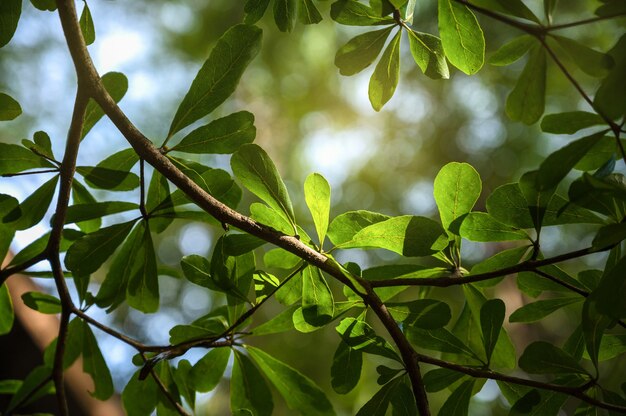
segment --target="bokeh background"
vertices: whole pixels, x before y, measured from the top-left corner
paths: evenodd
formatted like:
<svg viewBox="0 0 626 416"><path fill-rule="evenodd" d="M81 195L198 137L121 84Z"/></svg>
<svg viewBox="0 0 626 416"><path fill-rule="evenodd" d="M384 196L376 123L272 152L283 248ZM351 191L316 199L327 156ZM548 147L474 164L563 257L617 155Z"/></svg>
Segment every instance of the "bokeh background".
<svg viewBox="0 0 626 416"><path fill-rule="evenodd" d="M263 49L245 73L235 95L210 116L214 118L244 109L256 114L257 142L272 156L288 186L301 224L312 229L302 190L304 180L311 171L323 174L333 187L331 217L349 210L365 209L391 215L411 214L438 217L431 187L439 168L452 160L472 163L483 179L483 193L476 209L484 209L484 200L495 187L518 179L523 172L536 168L544 156L567 143L572 137L545 135L536 127L508 121L504 112L504 102L523 66L523 60L506 68L486 66L473 78L451 69L451 79L435 81L423 76L411 58L407 44L402 44L400 83L393 99L378 113L371 108L366 91L373 66L352 77L341 77L333 63L335 50L366 28L340 26L329 19L330 2L318 2L325 19L315 26L297 25L292 34L278 32L269 11L259 24L264 30ZM220 34L243 18L243 2L226 0L161 0L139 1L104 0L89 2L96 29L96 42L88 48L100 73L119 70L129 78L129 90L120 105L130 118L157 146L162 143L176 108ZM56 13L38 11L26 0L18 30L12 42L0 51L0 89L18 99L25 112L14 121L0 123L0 142L17 142L42 129L50 135L56 154L61 156L69 124L75 90L75 77ZM330 363L339 338L332 327L310 334L290 333L251 340L314 379L328 394L340 414L352 415L376 390L376 359L367 361L359 387L344 397L330 389ZM161 277L161 311L149 316L123 306L110 315L92 308L90 314L147 343L168 343L168 328L200 317L225 300L185 281ZM184 254L210 255L214 241L224 232L201 224L178 221L156 239L159 261L175 268ZM560 311L537 325L507 325L519 353L526 344L541 337L560 344L574 329L575 316ZM129 145L105 118L92 131L82 146L79 163L88 166ZM588 109L554 65L549 64L547 113ZM571 29L562 32L590 46L606 52L617 40L625 24L624 19ZM542 247L548 255L587 246L593 237L585 226L569 226L564 229L544 229ZM136 369L129 361L134 351L122 343L96 332L119 390ZM490 381L472 401L472 415L506 415L506 404ZM211 415L229 414L227 376L214 392L200 396L197 413ZM519 32L504 25L479 16L487 41L487 56ZM590 17L600 1L570 0L557 7L557 23ZM29 176L17 178L0 178L0 191L23 199L41 184L41 177ZM398 260L396 256L382 251L353 251L338 254L341 261L355 261L364 268ZM422 31L437 34L436 1L418 2L413 26ZM464 242L463 257L466 268L505 246ZM496 288L494 294L506 300L508 314L527 301L510 278ZM48 217L39 226L18 234L13 249L18 250L46 231ZM448 300L457 314L463 304L460 289L434 290L431 295ZM599 82L580 72L563 56L564 62L590 94ZM203 156L198 159L208 165L229 170L229 157ZM565 267L574 272L584 267L601 267L603 255L588 258L586 264L572 264ZM95 193L99 198L136 200L136 194ZM270 303L262 308L259 318L270 317L280 310L278 304ZM205 353L194 349L184 357L194 363ZM448 393L432 394L433 407L439 407ZM528 6L542 17L541 1L527 1ZM101 270L93 276L93 292L107 271ZM253 198L247 194L239 208L244 214ZM277 414L288 414L276 395ZM53 291L51 282L42 279L38 283ZM105 219L105 225L121 220L120 216Z"/></svg>

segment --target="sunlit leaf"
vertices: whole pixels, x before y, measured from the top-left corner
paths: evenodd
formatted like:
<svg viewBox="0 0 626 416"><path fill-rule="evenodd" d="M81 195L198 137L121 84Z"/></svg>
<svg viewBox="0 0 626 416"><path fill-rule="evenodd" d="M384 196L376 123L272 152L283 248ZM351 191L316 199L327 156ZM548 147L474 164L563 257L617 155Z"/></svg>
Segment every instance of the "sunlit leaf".
<svg viewBox="0 0 626 416"><path fill-rule="evenodd" d="M488 214L481 212L472 212L460 218L461 222L458 231L459 235L471 241L478 241L485 242L500 241L523 240L528 238L527 234L521 230L517 230L498 221ZM455 226L453 223L453 230Z"/></svg>
<svg viewBox="0 0 626 416"><path fill-rule="evenodd" d="M332 243L339 247L344 245L349 247L353 240L355 235L361 230L373 224L381 222L390 218L389 216L373 212L362 210L357 211L350 211L335 217L329 226L328 232L328 236Z"/></svg>
<svg viewBox="0 0 626 416"><path fill-rule="evenodd" d="M484 62L485 43L483 33L474 14L467 7L452 0L438 0L438 13L439 31L446 56L451 63L462 71L469 75L476 73L482 66Z"/></svg>
<svg viewBox="0 0 626 416"><path fill-rule="evenodd" d="M328 229L330 208L330 197L331 191L330 186L324 177L318 173L313 173L306 178L304 187L305 199L307 205L311 213L319 239L320 247L322 246Z"/></svg>
<svg viewBox="0 0 626 416"><path fill-rule="evenodd" d="M86 322L82 321L83 330L83 348L82 352L83 360L83 369L85 373L90 374L95 385L95 390L89 394L100 400L106 400L114 394L114 388L111 374L100 350L98 343L89 326Z"/></svg>
<svg viewBox="0 0 626 416"><path fill-rule="evenodd" d="M376 11L364 4L354 0L338 0L332 4L330 14L331 18L335 21L344 25L361 26L392 24L396 22L392 19L379 16Z"/></svg>
<svg viewBox="0 0 626 416"><path fill-rule="evenodd" d="M488 60L489 64L496 66L506 66L515 62L525 55L535 43L536 40L530 35L522 35L511 40L500 47Z"/></svg>
<svg viewBox="0 0 626 416"><path fill-rule="evenodd" d="M338 50L335 56L335 65L339 68L341 75L353 75L368 67L379 55L393 27L391 26L383 29L364 33L355 37L350 40Z"/></svg>
<svg viewBox="0 0 626 416"><path fill-rule="evenodd" d="M332 294L329 287L320 270L317 268L310 266L302 270L302 311L304 319L310 324L316 326L321 326L329 322L334 317L334 302Z"/></svg>
<svg viewBox="0 0 626 416"><path fill-rule="evenodd" d="M449 72L441 40L437 37L429 34L412 30L408 30L410 50L415 61L425 75L433 79L449 79Z"/></svg>
<svg viewBox="0 0 626 416"><path fill-rule="evenodd" d="M453 162L447 164L440 170L435 179L433 192L435 200L439 209L439 213L443 227L447 230L453 221L461 216L470 212L474 206L480 195L482 187L482 183L479 175L473 167L466 163L461 163Z"/></svg>
<svg viewBox="0 0 626 416"><path fill-rule="evenodd" d="M383 53L370 79L368 95L373 108L378 111L390 100L394 93L399 79L400 53L400 48L401 30L398 30Z"/></svg>
<svg viewBox="0 0 626 416"><path fill-rule="evenodd" d="M248 357L241 353L235 350L234 353L234 360L230 384L230 404L231 410L234 415L270 416L273 411L273 405L272 394L267 383L259 371Z"/></svg>
<svg viewBox="0 0 626 416"><path fill-rule="evenodd" d="M389 358L399 360L398 356L389 343L383 338L377 335L370 325L361 319L351 318L344 318L336 328L344 343L356 350Z"/></svg>
<svg viewBox="0 0 626 416"><path fill-rule="evenodd" d="M82 34L85 41L86 45L90 45L95 41L96 37L95 29L93 20L88 4L84 1L84 7L81 14L79 22Z"/></svg>
<svg viewBox="0 0 626 416"><path fill-rule="evenodd" d="M526 124L533 124L540 118L544 111L545 101L546 75L546 55L544 50L539 46L534 46L530 53L530 56L512 91L508 96L506 102L506 113L513 121L520 121Z"/></svg>
<svg viewBox="0 0 626 416"><path fill-rule="evenodd" d="M54 314L61 313L61 302L58 298L44 293L36 292L25 292L21 297L25 305L29 307L34 310L38 311L45 314Z"/></svg>
<svg viewBox="0 0 626 416"><path fill-rule="evenodd" d="M199 392L208 392L214 389L221 380L229 360L230 354L230 348L214 348L202 357L193 367L190 372L189 377L190 382L194 389Z"/></svg>

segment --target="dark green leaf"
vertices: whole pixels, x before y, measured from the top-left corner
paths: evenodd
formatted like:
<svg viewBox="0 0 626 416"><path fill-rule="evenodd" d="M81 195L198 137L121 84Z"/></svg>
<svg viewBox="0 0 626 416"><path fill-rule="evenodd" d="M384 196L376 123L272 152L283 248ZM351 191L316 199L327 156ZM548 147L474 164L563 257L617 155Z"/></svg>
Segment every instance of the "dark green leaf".
<svg viewBox="0 0 626 416"><path fill-rule="evenodd" d="M22 384L21 380L10 379L6 379L4 380L0 380L0 394L5 395L14 395L19 389Z"/></svg>
<svg viewBox="0 0 626 416"><path fill-rule="evenodd" d="M95 385L95 390L89 394L100 400L106 400L114 394L114 388L110 372L102 355L97 342L87 322L81 321L83 326L83 368L84 372L91 375Z"/></svg>
<svg viewBox="0 0 626 416"><path fill-rule="evenodd" d="M435 36L425 33L409 30L408 33L410 49L412 55L415 61L425 75L433 79L449 79L449 70L446 61L441 39Z"/></svg>
<svg viewBox="0 0 626 416"><path fill-rule="evenodd" d="M212 317L210 318L202 319L195 321L191 324L187 325L177 325L171 328L169 332L171 344L177 344L198 339L215 337L223 333L226 329L224 317Z"/></svg>
<svg viewBox="0 0 626 416"><path fill-rule="evenodd" d="M443 416L467 416L468 414L469 403L472 395L475 381L473 380L469 380L464 382L455 390L451 394L441 408L438 415Z"/></svg>
<svg viewBox="0 0 626 416"><path fill-rule="evenodd" d="M503 301L499 299L492 299L485 302L482 306L480 312L480 322L482 333L483 344L485 349L485 354L488 361L490 361L493 352L496 346L505 316L505 305Z"/></svg>
<svg viewBox="0 0 626 416"><path fill-rule="evenodd" d="M418 412L413 393L407 376L401 378L401 380L391 392L391 401L393 412L393 416L413 416L418 414Z"/></svg>
<svg viewBox="0 0 626 416"><path fill-rule="evenodd" d="M31 0L31 3L38 9L42 11L53 11L57 9L56 0Z"/></svg>
<svg viewBox="0 0 626 416"><path fill-rule="evenodd" d="M356 416L385 416L388 407L391 402L391 397L394 389L402 380L398 378L383 386L370 400L363 405L357 413Z"/></svg>
<svg viewBox="0 0 626 416"><path fill-rule="evenodd" d="M135 189L139 186L139 178L136 174L126 171L117 170L101 167L84 167L78 166L76 171L83 176L86 182L90 187L95 188L104 189L112 191L127 191Z"/></svg>
<svg viewBox="0 0 626 416"><path fill-rule="evenodd" d="M128 148L117 152L109 156L97 164L97 167L102 168L120 171L124 171L128 172L139 160L139 157L133 148Z"/></svg>
<svg viewBox="0 0 626 416"><path fill-rule="evenodd" d="M621 117L626 113L626 101L620 98L621 94L616 92L626 90L626 79L623 75L626 70L626 35L622 35L616 45L608 53L613 57L615 64L607 77L602 82L594 97L594 106L600 112L614 119Z"/></svg>
<svg viewBox="0 0 626 416"><path fill-rule="evenodd" d="M103 263L111 256L130 232L135 222L134 220L127 222L113 225L82 237L75 242L68 250L65 260L66 267L73 272L80 275L88 275L98 270Z"/></svg>
<svg viewBox="0 0 626 416"><path fill-rule="evenodd" d="M69 323L67 336L65 343L63 362L63 368L66 369L70 367L78 358L83 352L84 337L83 323L80 318L74 318ZM52 368L54 365L57 343L57 339L55 338L44 351L43 357L44 363L47 367Z"/></svg>
<svg viewBox="0 0 626 416"><path fill-rule="evenodd" d="M19 103L9 95L0 92L0 121L7 121L12 120L19 116L22 112L22 109ZM4 7L4 3L3 1L2 7ZM4 11L0 9L0 12ZM0 18L3 17L1 14ZM2 22L1 18L0 22Z"/></svg>
<svg viewBox="0 0 626 416"><path fill-rule="evenodd" d="M525 372L536 374L588 374L588 372L572 357L561 349L547 342L538 341L528 345L519 360L519 365Z"/></svg>
<svg viewBox="0 0 626 416"><path fill-rule="evenodd" d="M386 384L396 377L399 373L404 371L404 369L397 369L388 367L383 365L376 366L376 370L379 375L377 379L377 384L382 385Z"/></svg>
<svg viewBox="0 0 626 416"><path fill-rule="evenodd" d="M224 252L230 256L237 256L242 255L266 244L266 241L249 234L231 234L224 235Z"/></svg>
<svg viewBox="0 0 626 416"><path fill-rule="evenodd" d="M44 293L36 292L25 292L21 297L25 305L29 307L34 310L38 311L45 314L54 314L61 313L61 303L59 299L53 296Z"/></svg>
<svg viewBox="0 0 626 416"><path fill-rule="evenodd" d="M626 302L622 302L626 295L626 281L624 273L626 266L626 257L622 257L613 267L607 267L604 272L597 289L592 292L591 299L597 300L596 307L599 312L613 319L619 319L626 318Z"/></svg>
<svg viewBox="0 0 626 416"><path fill-rule="evenodd" d="M553 35L559 44L567 53L575 64L584 72L591 76L599 78L604 78L608 73L614 64L613 58L609 55L599 52L584 45L572 39L564 37Z"/></svg>
<svg viewBox="0 0 626 416"><path fill-rule="evenodd" d="M84 185L75 178L72 182L72 201L74 205L87 205L96 204L97 201ZM98 216L90 220L76 223L82 232L89 233L97 231L101 227L102 223L100 216ZM78 208L72 208L74 209L81 210Z"/></svg>
<svg viewBox="0 0 626 416"><path fill-rule="evenodd" d="M353 75L368 67L377 58L394 26L391 26L383 29L364 33L353 38L340 48L335 55L335 65L339 68L341 75Z"/></svg>
<svg viewBox="0 0 626 416"><path fill-rule="evenodd" d="M182 139L181 142L171 148L170 151L178 151L187 153L210 154L229 154L234 152L243 144L251 143L254 139L256 135L256 129L254 125L254 115L245 111L241 111L213 121L206 125L194 130Z"/></svg>
<svg viewBox="0 0 626 416"><path fill-rule="evenodd" d="M429 299L420 299L408 302L396 303L391 302L386 304L388 310L396 321L419 328L426 329L434 329L441 328L448 324L451 318L451 311L449 306L445 303L437 300Z"/></svg>
<svg viewBox="0 0 626 416"><path fill-rule="evenodd" d="M545 115L541 122L541 129L545 132L557 134L573 134L582 129L597 125L601 125L605 123L603 119L598 114L581 111L573 111L561 113Z"/></svg>
<svg viewBox="0 0 626 416"><path fill-rule="evenodd" d="M446 165L440 170L435 179L433 192L436 203L438 207L443 227L447 230L453 221L461 216L470 212L474 206L480 195L482 187L482 183L479 175L473 167L466 163L451 162Z"/></svg>
<svg viewBox="0 0 626 416"><path fill-rule="evenodd" d="M117 104L124 96L128 88L128 80L124 74L117 72L110 72L102 75L102 80L103 86ZM81 138L84 138L97 122L104 116L104 112L96 102L92 99L90 99L87 105Z"/></svg>
<svg viewBox="0 0 626 416"><path fill-rule="evenodd" d="M245 15L244 22L251 25L255 23L262 18L269 4L269 0L247 0L244 9Z"/></svg>
<svg viewBox="0 0 626 416"><path fill-rule="evenodd" d="M249 346L248 345L247 350L266 376L274 385L281 394L290 409L301 412L308 415L335 415L332 405L323 392L314 382L294 369L259 349Z"/></svg>
<svg viewBox="0 0 626 416"><path fill-rule="evenodd" d="M202 66L177 111L171 124L168 134L168 138L183 128L210 113L229 97L234 91L245 69L259 51L261 42L262 32L258 27L241 24L232 27L218 40L209 57Z"/></svg>
<svg viewBox="0 0 626 416"><path fill-rule="evenodd" d="M330 209L330 197L331 191L330 186L324 177L316 172L307 177L304 185L305 201L311 213L319 239L320 247L322 247L328 229Z"/></svg>
<svg viewBox="0 0 626 416"><path fill-rule="evenodd" d="M297 15L296 13L297 5L296 0L274 0L273 13L275 22L280 31L285 32L291 32L295 26L296 19Z"/></svg>
<svg viewBox="0 0 626 416"><path fill-rule="evenodd" d="M159 289L156 258L153 242L151 237L150 228L145 224L141 243L138 248L134 253L133 260L139 267L134 266L134 270L129 277L126 297L128 305L145 313L157 312L159 305Z"/></svg>
<svg viewBox="0 0 626 416"><path fill-rule="evenodd" d="M194 365L190 373L189 378L191 384L194 389L199 392L208 392L214 389L222 378L230 357L230 348L215 348L210 351Z"/></svg>
<svg viewBox="0 0 626 416"><path fill-rule="evenodd" d="M557 416L561 408L569 396L564 395L564 394L551 391L533 389L528 392L521 398L515 402L509 413L509 416Z"/></svg>
<svg viewBox="0 0 626 416"><path fill-rule="evenodd" d="M15 394L11 398L7 408L5 408L6 413L11 414L17 405L22 404L26 404L40 398L45 395L54 393L54 389L52 381L51 370L50 368L43 366L38 366L28 373L28 374Z"/></svg>
<svg viewBox="0 0 626 416"><path fill-rule="evenodd" d="M273 411L273 402L271 392L265 380L259 371L248 357L235 350L234 357L234 361L230 383L230 402L231 410L234 415L271 416Z"/></svg>
<svg viewBox="0 0 626 416"><path fill-rule="evenodd" d="M159 388L152 377L148 377L143 380L139 380L139 371L137 371L129 381L122 393L122 400L124 408L128 415L137 416L151 416L157 404L157 400ZM141 397L141 401L137 399Z"/></svg>
<svg viewBox="0 0 626 416"><path fill-rule="evenodd" d="M370 79L368 95L372 106L376 111L380 111L386 102L390 100L394 93L398 83L399 78L400 56L400 48L401 30L398 30L383 53Z"/></svg>
<svg viewBox="0 0 626 416"><path fill-rule="evenodd" d="M23 171L36 168L53 168L56 167L43 158L35 154L22 146L12 144L0 143L0 175L22 172Z"/></svg>
<svg viewBox="0 0 626 416"><path fill-rule="evenodd" d="M21 216L11 226L18 230L24 230L32 227L40 222L46 213L52 201L58 180L58 176L56 176L46 182L23 201L21 203L18 209L14 210L5 217L5 221L8 218L13 218L13 215L21 212Z"/></svg>
<svg viewBox="0 0 626 416"><path fill-rule="evenodd" d="M334 317L334 302L332 294L329 287L320 270L312 266L308 266L302 272L302 311L305 321L310 324L316 326L322 326L329 322Z"/></svg>
<svg viewBox="0 0 626 416"><path fill-rule="evenodd" d="M610 224L603 227L599 230L594 238L591 246L599 250L612 246L620 242L626 238L626 223L620 223L618 224Z"/></svg>
<svg viewBox="0 0 626 416"><path fill-rule="evenodd" d="M336 328L341 337L344 342L353 349L365 352L369 354L374 354L393 359L398 360L398 356L388 342L384 339L376 334L374 330L364 320L353 318L344 318Z"/></svg>
<svg viewBox="0 0 626 416"><path fill-rule="evenodd" d="M472 4L497 12L507 14L529 20L539 24L541 24L540 19L520 0L473 0Z"/></svg>
<svg viewBox="0 0 626 416"><path fill-rule="evenodd" d="M0 47L5 46L12 38L17 28L21 12L22 2L21 0L3 0L0 4ZM0 108L4 109L4 106L0 102Z"/></svg>
<svg viewBox="0 0 626 416"><path fill-rule="evenodd" d="M516 265L524 258L530 246L523 246L501 251L490 257L474 265L471 270L470 275L473 275L485 273ZM480 285L480 282L475 283Z"/></svg>
<svg viewBox="0 0 626 416"><path fill-rule="evenodd" d="M21 211L19 207L19 202L14 198L12 196L0 193L0 258L4 259L8 251L15 235L15 230L12 224L3 222L7 214L14 213L15 217L19 217L21 215Z"/></svg>
<svg viewBox="0 0 626 416"><path fill-rule="evenodd" d="M469 75L476 73L482 66L484 62L485 43L483 33L474 14L467 7L452 0L438 0L438 13L439 31L446 56L451 63L462 71Z"/></svg>
<svg viewBox="0 0 626 416"><path fill-rule="evenodd" d="M488 242L499 241L521 240L528 239L527 234L521 230L517 230L498 221L487 213L479 212L472 212L459 219L460 225L457 232L455 229L457 224L452 224L452 229L462 237L472 241Z"/></svg>
<svg viewBox="0 0 626 416"><path fill-rule="evenodd" d="M518 79L514 88L508 96L506 102L506 113L513 121L520 121L526 124L534 124L543 114L545 103L546 71L546 55L544 50L539 46L534 46L530 53L530 56L523 70Z"/></svg>
<svg viewBox="0 0 626 416"><path fill-rule="evenodd" d="M85 41L86 45L91 45L95 41L96 37L95 29L93 19L89 8L87 2L84 2L84 7L81 14L79 22L82 34Z"/></svg>
<svg viewBox="0 0 626 416"><path fill-rule="evenodd" d="M408 326L406 330L407 337L411 343L418 347L436 351L453 353L458 354L466 354L475 358L474 352L465 344L449 331L444 328L440 328L432 330L427 330Z"/></svg>
<svg viewBox="0 0 626 416"><path fill-rule="evenodd" d="M301 23L306 24L317 24L323 19L319 11L315 5L312 0L300 0L298 11L298 19Z"/></svg>
<svg viewBox="0 0 626 416"><path fill-rule="evenodd" d="M510 315L509 322L529 323L537 321L566 306L575 303L585 300L581 297L569 297L567 298L561 298L542 300L525 305L518 309Z"/></svg>
<svg viewBox="0 0 626 416"><path fill-rule="evenodd" d="M385 18L380 16L371 8L355 0L338 0L332 4L330 14L332 19L341 24L356 26L367 26L374 25L395 24L394 20L390 18Z"/></svg>
<svg viewBox="0 0 626 416"><path fill-rule="evenodd" d="M84 203L70 206L67 211L65 224L69 224L103 217L105 216L137 209L139 208L138 204L120 201L105 201L107 202Z"/></svg>
<svg viewBox="0 0 626 416"><path fill-rule="evenodd" d="M430 371L424 374L423 381L427 392L435 392L440 391L456 382L464 376L464 374L456 371L445 368L438 368Z"/></svg>
<svg viewBox="0 0 626 416"><path fill-rule="evenodd" d="M4 335L10 333L13 326L14 318L14 313L10 294L8 290L8 286L5 284L0 285L0 335Z"/></svg>
<svg viewBox="0 0 626 416"><path fill-rule="evenodd" d="M523 35L513 39L500 47L488 60L489 64L497 66L506 66L515 62L525 55L535 43L535 39L529 35Z"/></svg>
<svg viewBox="0 0 626 416"><path fill-rule="evenodd" d="M334 391L340 394L347 394L355 388L360 379L363 360L363 355L362 351L353 349L343 342L340 342L333 358L333 362L331 368L331 384Z"/></svg>
<svg viewBox="0 0 626 416"><path fill-rule="evenodd" d="M361 230L369 226L386 220L390 218L389 216L373 212L362 210L357 211L350 211L335 217L329 226L328 233L329 240L338 247L345 245L349 248L355 235Z"/></svg>

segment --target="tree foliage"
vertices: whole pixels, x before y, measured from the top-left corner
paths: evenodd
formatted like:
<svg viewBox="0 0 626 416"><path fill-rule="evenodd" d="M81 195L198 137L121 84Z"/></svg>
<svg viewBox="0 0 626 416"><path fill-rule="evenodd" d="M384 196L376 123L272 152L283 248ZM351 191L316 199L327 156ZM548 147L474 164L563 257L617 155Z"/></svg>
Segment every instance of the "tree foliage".
<svg viewBox="0 0 626 416"><path fill-rule="evenodd" d="M511 39L487 59L493 66L506 66L526 57L522 70L506 99L506 113L513 122L538 123L544 132L570 135L585 129L585 134L555 151L517 181L484 191L480 175L468 162L443 165L433 183L439 219L415 215L389 216L359 208L331 216L331 186L320 173L312 173L303 184L303 198L313 222L297 219L291 194L270 155L255 143L255 115L242 109L220 118L210 115L232 95L246 69L262 47L262 30L254 24L270 13L279 31L291 32L297 24L315 24L325 18L314 0L246 0L243 22L229 28L217 41L173 116L166 138L148 140L117 105L128 89L127 77L115 71L99 76L85 46L97 41L97 20L85 2L79 19L73 0L31 1L36 8L58 13L77 72L76 97L64 154L57 157L44 130L19 144L0 143L0 175L39 175L42 185L22 202L7 194L0 195L0 258L5 256L16 232L38 225L54 203L50 232L21 251L0 272L0 284L13 274L38 275L29 268L46 259L57 290L56 296L34 292L22 296L25 305L44 314L60 314L61 328L56 341L45 351L44 362L23 380L1 380L2 393L11 394L7 415L45 394L56 394L61 412L67 414L63 371L82 354L84 370L95 382L94 397L105 400L114 393L111 375L93 332L94 326L136 349L136 372L121 395L127 414L187 414L194 409L196 392L212 391L225 376L230 358L230 403L232 414L270 415L277 392L293 412L314 415L334 415L332 400L310 377L253 344L256 336L295 330L305 333L329 326L336 329L338 346L331 360L330 383L335 394L348 394L362 379L364 357L376 356L379 390L360 408L358 415L430 414L429 394L448 389L439 415L466 415L472 398L488 379L496 381L513 414L556 415L569 397L575 400L576 414L626 413L625 382L606 377L603 362L626 353L626 292L624 244L626 237L626 194L624 141L626 37L619 33L607 53L592 49L561 30L623 18L626 13L621 0L605 0L583 20L555 24L556 1L545 0L541 18L521 0L437 0L437 33L426 33L413 26L415 0L338 0L331 4L329 17L337 24L361 27L362 31L339 48L334 59L341 75L351 76L374 66L367 89L372 108L379 112L397 91L404 47L427 78L446 80L457 69L468 75L478 74L485 62L485 37L480 23L503 24ZM205 290L222 294L226 301L200 318L169 328L169 345L147 345L90 317L91 308L114 310L124 305L148 314L160 309L159 275L173 273ZM154 239L176 220L204 222L223 230L210 257L184 256L177 271L164 272L155 254ZM517 352L504 324L537 322L562 309L577 314L577 327L563 346L540 339ZM106 115L130 145L91 166L76 166L78 152L89 145L89 130ZM559 226L566 237L568 224L588 224L590 246L547 256L540 245L543 228ZM552 96L546 81L547 70L557 70L588 106L543 116ZM354 263L341 264L333 257L341 250L382 249L396 254L394 262L366 268ZM5 0L0 6L0 47L8 44L18 26L22 0ZM514 275L520 292L537 299L515 310L494 295L493 287ZM501 250L466 270L461 249L463 242L506 243ZM10 332L15 317L7 285L0 286L0 335ZM561 265L598 252L607 253L600 268L574 272ZM0 121L13 120L23 112L20 104L7 93L0 93ZM229 154L231 172L194 161L188 154ZM439 298L434 288L462 288L463 302L458 311ZM271 298L281 303L283 311L263 323L250 318ZM587 94L572 67L597 80L595 94ZM209 350L194 366L184 358L190 350ZM103 226L101 218L126 212L126 220ZM241 206L244 191L258 198L249 207ZM120 191L133 191L134 203L115 197ZM105 279L94 287L92 275L105 268ZM66 280L73 279L77 294L70 295ZM486 201L486 211L475 207L481 195Z"/></svg>

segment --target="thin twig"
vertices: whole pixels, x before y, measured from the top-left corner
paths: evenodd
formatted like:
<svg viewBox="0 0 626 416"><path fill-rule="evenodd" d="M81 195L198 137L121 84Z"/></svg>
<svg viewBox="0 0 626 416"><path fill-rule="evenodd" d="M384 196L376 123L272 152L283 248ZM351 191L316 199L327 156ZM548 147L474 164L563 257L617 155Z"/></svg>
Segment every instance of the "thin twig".
<svg viewBox="0 0 626 416"><path fill-rule="evenodd" d="M157 385L167 399L174 407L179 414L183 416L191 416L174 398L153 369L151 368L150 373Z"/></svg>
<svg viewBox="0 0 626 416"><path fill-rule="evenodd" d="M5 282L7 278L14 274L21 273L28 268L38 263L47 259L47 252L43 251L37 255L19 264L12 266L6 268L0 271L0 286Z"/></svg>
<svg viewBox="0 0 626 416"><path fill-rule="evenodd" d="M555 25L552 25L545 28L546 31L551 31L564 29L579 26L597 22L614 18L626 16L625 11L620 13L610 14L611 15L598 16L578 21Z"/></svg>
<svg viewBox="0 0 626 416"><path fill-rule="evenodd" d="M19 176L32 175L46 173L58 173L60 169L56 169L53 168L49 169L35 171L31 171L14 173L8 173L0 175L0 176L5 177L14 177Z"/></svg>

